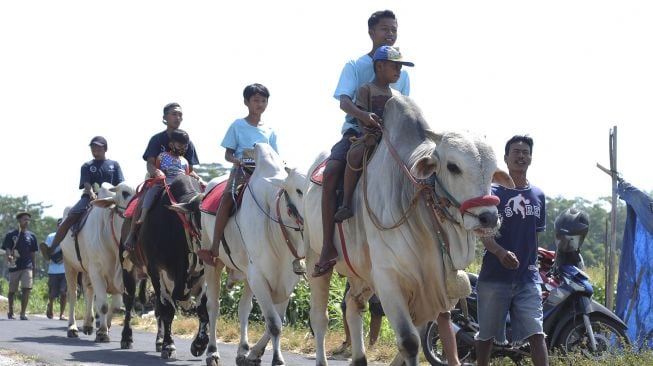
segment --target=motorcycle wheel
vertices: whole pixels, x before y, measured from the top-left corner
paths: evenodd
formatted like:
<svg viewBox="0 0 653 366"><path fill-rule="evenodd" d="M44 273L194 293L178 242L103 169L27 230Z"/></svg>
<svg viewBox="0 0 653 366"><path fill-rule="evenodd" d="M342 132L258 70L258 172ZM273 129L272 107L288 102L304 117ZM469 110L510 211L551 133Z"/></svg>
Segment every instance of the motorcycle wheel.
<svg viewBox="0 0 653 366"><path fill-rule="evenodd" d="M438 329L437 322L431 320L427 325L421 339L423 352L425 357L430 364L434 366L448 366L447 359L444 353L442 342L440 338ZM470 361L472 351L472 347L458 343L458 355L461 362Z"/></svg>
<svg viewBox="0 0 653 366"><path fill-rule="evenodd" d="M624 328L617 322L607 317L599 315L590 315L590 321L597 345L597 352L592 352L589 343L589 338L586 331L584 323L581 318L571 322L562 330L557 345L561 348L564 353L580 353L585 357L597 361L603 361L608 355L622 354L629 341Z"/></svg>

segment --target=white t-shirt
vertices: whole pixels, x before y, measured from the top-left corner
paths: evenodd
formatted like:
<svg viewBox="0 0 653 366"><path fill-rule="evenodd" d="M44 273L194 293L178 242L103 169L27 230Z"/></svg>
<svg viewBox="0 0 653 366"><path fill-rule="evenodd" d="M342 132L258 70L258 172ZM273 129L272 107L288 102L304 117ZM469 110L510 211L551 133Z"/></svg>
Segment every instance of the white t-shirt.
<svg viewBox="0 0 653 366"><path fill-rule="evenodd" d="M48 274L60 274L65 273L65 270L63 260L59 263L58 264L51 260L49 261L48 270ZM45 241L45 243L49 248L50 246L51 248L55 233L50 233L47 237ZM58 246L55 250L53 254L54 255L61 252L61 246Z"/></svg>

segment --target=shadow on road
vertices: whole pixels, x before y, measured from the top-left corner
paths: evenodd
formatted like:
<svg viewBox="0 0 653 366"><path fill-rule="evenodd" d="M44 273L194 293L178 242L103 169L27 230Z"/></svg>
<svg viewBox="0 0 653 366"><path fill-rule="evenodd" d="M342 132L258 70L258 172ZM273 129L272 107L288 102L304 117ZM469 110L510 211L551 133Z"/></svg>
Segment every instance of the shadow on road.
<svg viewBox="0 0 653 366"><path fill-rule="evenodd" d="M181 359L165 361L161 359L159 353L152 352L148 353L140 351L130 350L123 350L119 348L93 350L73 352L71 354L72 357L68 361L85 364L86 363L106 363L102 361L110 359L111 365L149 365L164 364L184 366L196 366L204 362L204 358Z"/></svg>
<svg viewBox="0 0 653 366"><path fill-rule="evenodd" d="M27 342L41 344L55 344L68 346L75 345L73 346L95 347L99 347L99 345L91 340L87 340L79 338L70 338L66 337L64 333L61 337L57 336L30 337L16 337L8 342L18 343Z"/></svg>

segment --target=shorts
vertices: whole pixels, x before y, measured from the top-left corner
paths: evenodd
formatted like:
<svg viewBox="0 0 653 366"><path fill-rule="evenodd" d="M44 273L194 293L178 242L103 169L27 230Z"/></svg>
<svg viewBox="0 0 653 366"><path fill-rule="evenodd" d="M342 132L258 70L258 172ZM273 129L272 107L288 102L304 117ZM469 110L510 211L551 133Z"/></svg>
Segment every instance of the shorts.
<svg viewBox="0 0 653 366"><path fill-rule="evenodd" d="M13 293L17 291L19 286L19 281L22 289L31 289L33 285L33 272L31 268L29 269L24 269L11 272L8 273L9 285L9 292Z"/></svg>
<svg viewBox="0 0 653 366"><path fill-rule="evenodd" d="M535 283L507 283L478 281L476 286L478 295L478 313L479 333L475 336L476 340L485 341L494 338L496 343L503 344L507 343L506 334L506 323L510 314L511 333L513 342L524 340L535 334L545 334L543 330L543 311L540 285Z"/></svg>
<svg viewBox="0 0 653 366"><path fill-rule="evenodd" d="M341 162L346 163L347 155L352 143L350 139L353 137L359 137L362 135L353 129L348 129L343 135L340 141L339 141L332 147L330 157L327 159L332 160L336 160Z"/></svg>
<svg viewBox="0 0 653 366"><path fill-rule="evenodd" d="M48 274L48 294L50 298L60 297L61 295L65 295L67 291L67 284L66 279L64 273L58 273L56 274Z"/></svg>
<svg viewBox="0 0 653 366"><path fill-rule="evenodd" d="M241 168L237 167L233 167L231 171L229 179L223 195L227 194L231 197L238 193L238 187L245 183L248 178L247 174Z"/></svg>
<svg viewBox="0 0 653 366"><path fill-rule="evenodd" d="M69 210L69 214L81 214L87 211L87 210L90 205L91 200L89 194L83 194L78 202Z"/></svg>

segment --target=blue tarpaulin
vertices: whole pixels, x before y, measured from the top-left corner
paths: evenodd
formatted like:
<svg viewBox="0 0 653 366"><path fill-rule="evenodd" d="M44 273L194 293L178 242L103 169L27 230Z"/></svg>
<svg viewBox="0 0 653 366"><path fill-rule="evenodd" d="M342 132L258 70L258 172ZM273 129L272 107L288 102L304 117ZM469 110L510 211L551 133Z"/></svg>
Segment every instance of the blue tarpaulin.
<svg viewBox="0 0 653 366"><path fill-rule="evenodd" d="M616 307L616 314L625 321L628 327L627 333L633 345L637 349L648 348L653 350L653 306L652 302L653 290L653 272L651 266L653 266L653 199L643 192L624 181L620 181L618 187L619 196L627 203L627 215L622 245L617 288Z"/></svg>

